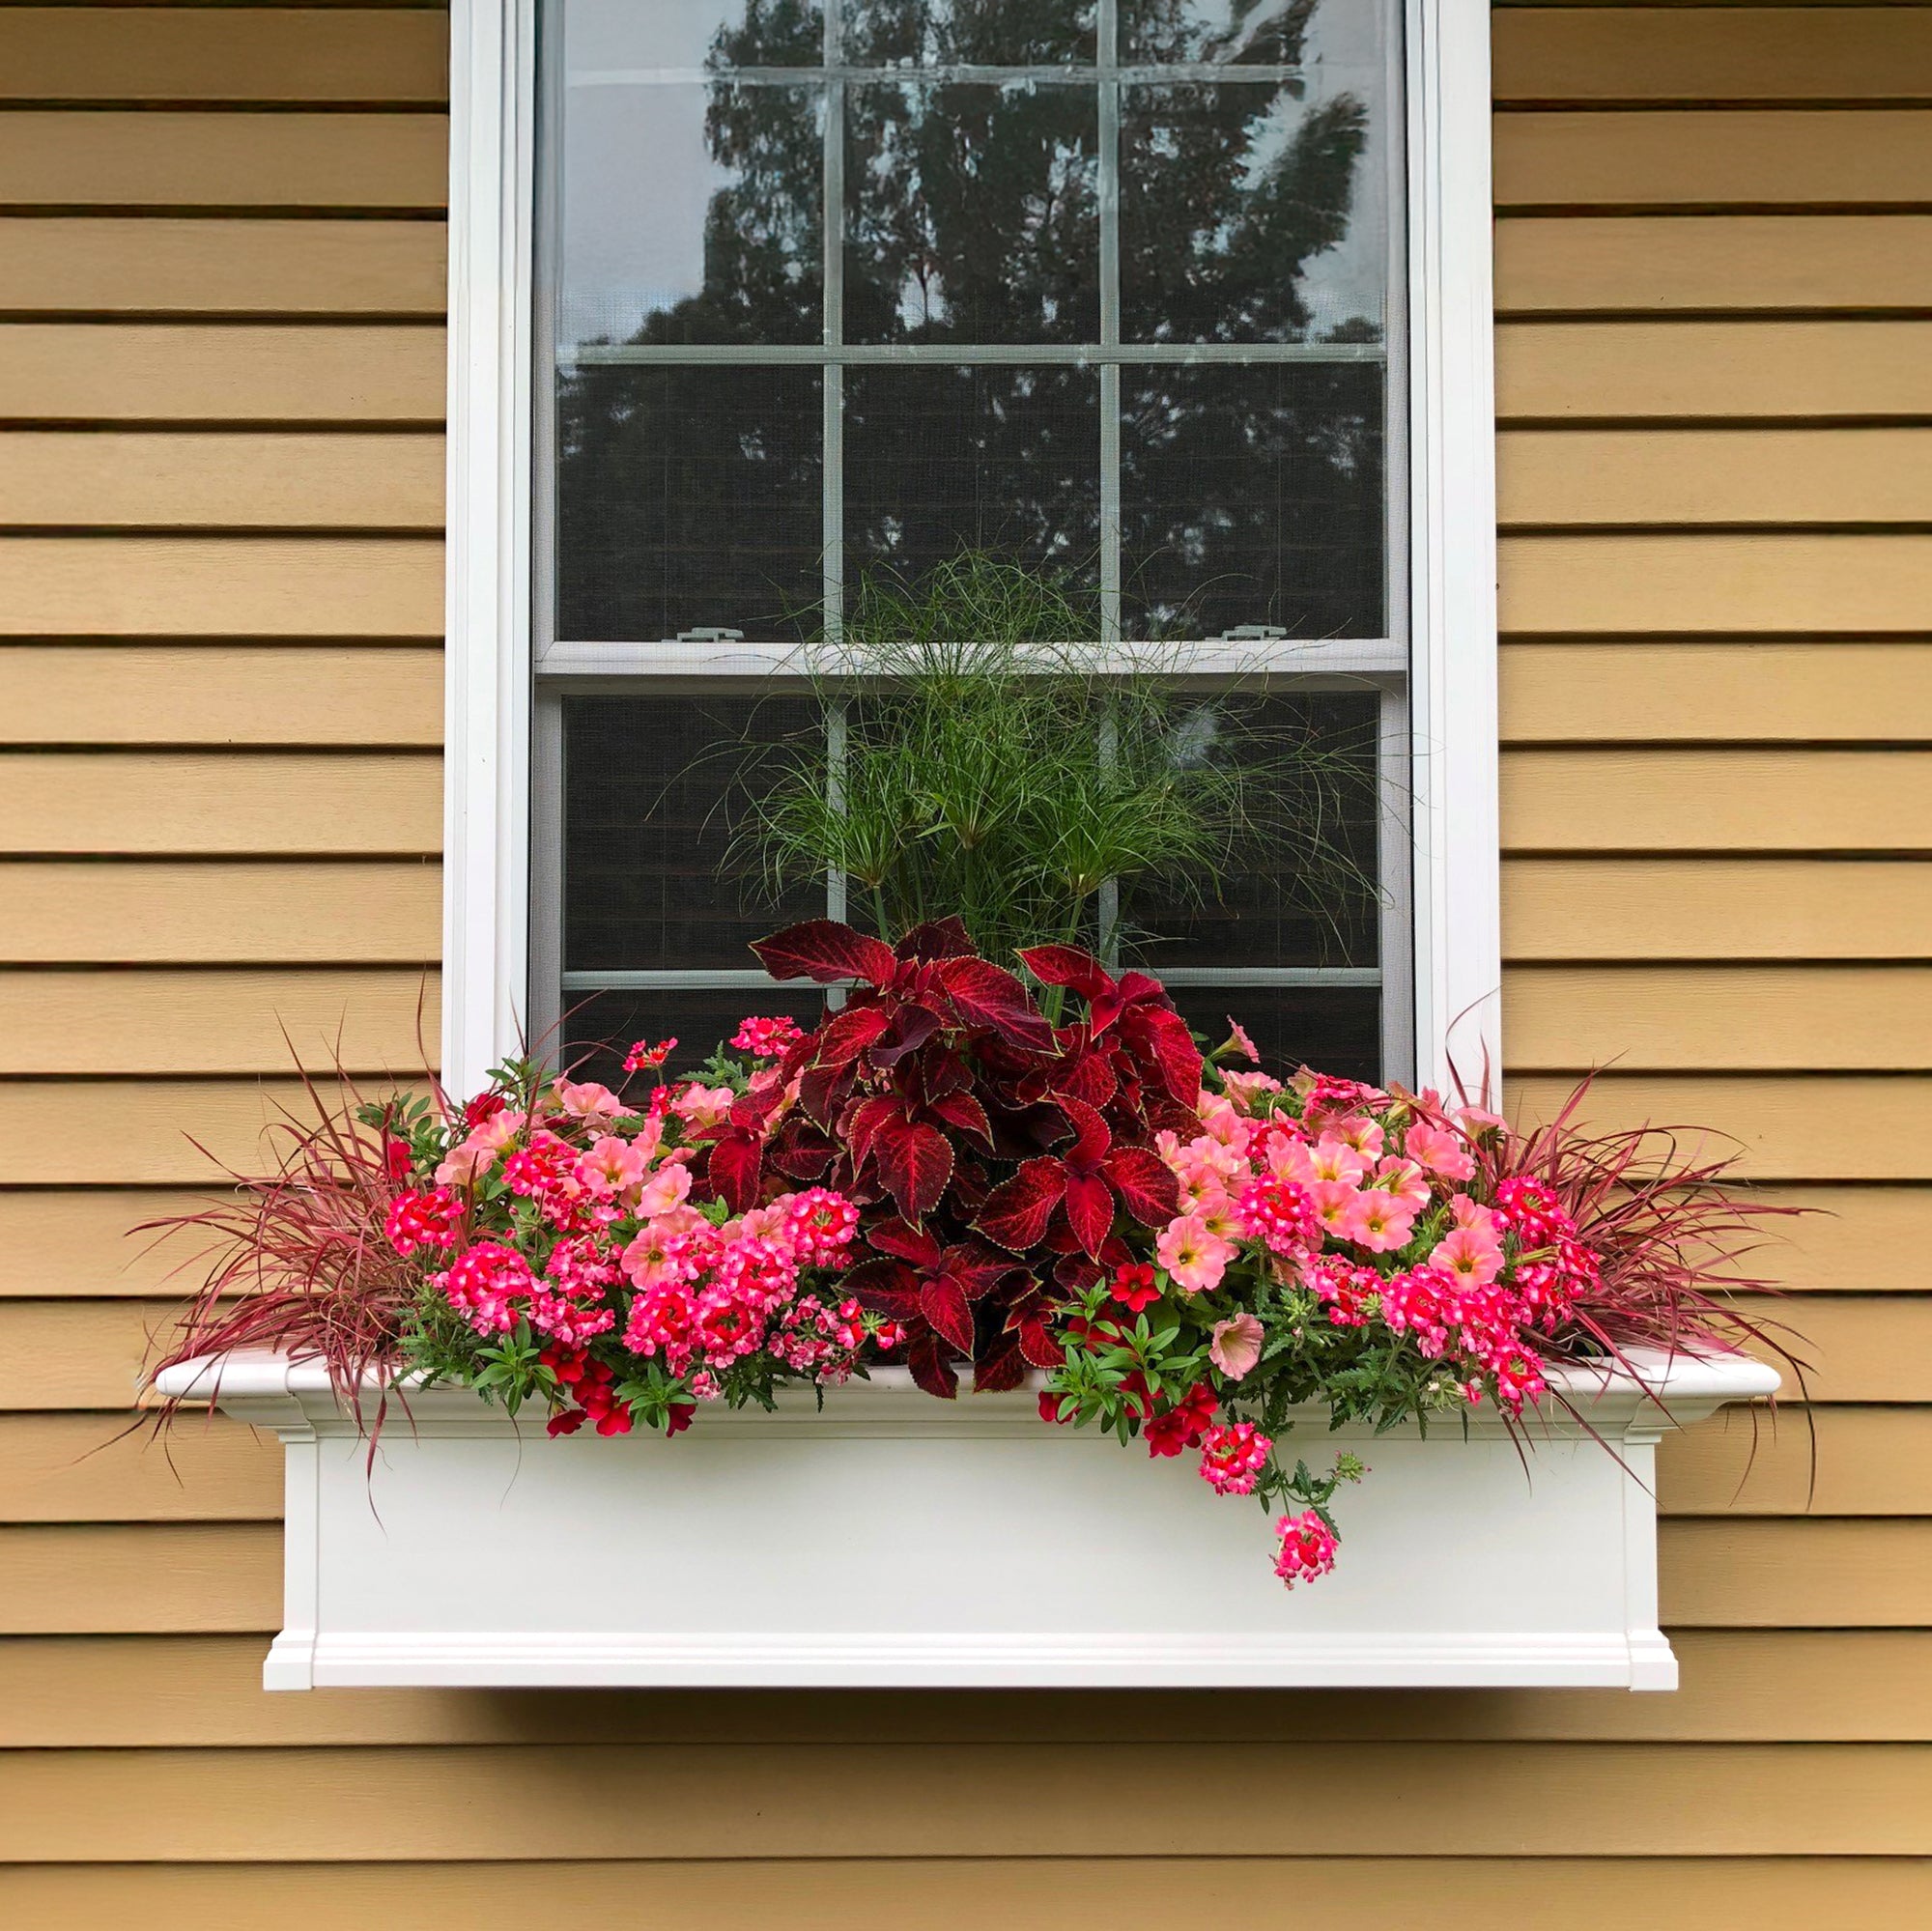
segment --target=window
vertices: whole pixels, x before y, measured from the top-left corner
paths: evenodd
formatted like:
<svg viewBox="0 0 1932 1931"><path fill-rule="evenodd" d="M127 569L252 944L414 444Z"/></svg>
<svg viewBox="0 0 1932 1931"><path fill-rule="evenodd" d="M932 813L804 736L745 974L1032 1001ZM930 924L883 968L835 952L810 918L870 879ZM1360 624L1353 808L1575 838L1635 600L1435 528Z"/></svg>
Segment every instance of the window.
<svg viewBox="0 0 1932 1931"><path fill-rule="evenodd" d="M721 868L747 741L827 728L798 672L801 636L832 634L867 571L912 576L967 549L1063 573L1092 592L1108 644L1179 651L1206 720L1231 708L1320 742L1342 776L1339 836L1353 871L1312 906L1281 873L1233 878L1204 906L1128 889L1118 909L1152 941L1145 954L1204 1031L1238 1010L1277 1054L1360 1074L1435 1073L1450 1022L1494 993L1492 591L1488 360L1486 14L1454 0L457 0L453 89L449 1068L560 1022L571 1043L670 1032L706 1044L740 1011L809 1006L763 983L744 943L781 919L842 908L837 877L754 904Z"/></svg>

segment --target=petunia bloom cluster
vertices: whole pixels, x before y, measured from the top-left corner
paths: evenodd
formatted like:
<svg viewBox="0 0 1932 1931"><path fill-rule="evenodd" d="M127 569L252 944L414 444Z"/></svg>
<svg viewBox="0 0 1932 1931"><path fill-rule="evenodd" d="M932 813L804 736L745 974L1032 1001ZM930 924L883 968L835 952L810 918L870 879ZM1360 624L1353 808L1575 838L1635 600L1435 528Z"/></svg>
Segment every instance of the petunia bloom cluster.
<svg viewBox="0 0 1932 1931"><path fill-rule="evenodd" d="M704 1401L764 1397L781 1379L835 1385L850 1377L865 1352L888 1353L897 1338L890 1321L869 1314L838 1287L858 1232L859 1208L823 1185L783 1190L734 1215L707 1195L702 1163L739 1097L737 1086L694 1080L657 1084L640 1101L598 1083L548 1079L519 1066L444 1124L426 1118L389 1139L391 1177L415 1181L392 1199L383 1229L391 1249L420 1265L425 1310L415 1341L419 1365L550 1406L550 1433L626 1434L639 1421L678 1434ZM790 1021L746 1022L758 1052L783 1049ZM655 1073L675 1041L634 1047L626 1064Z"/></svg>

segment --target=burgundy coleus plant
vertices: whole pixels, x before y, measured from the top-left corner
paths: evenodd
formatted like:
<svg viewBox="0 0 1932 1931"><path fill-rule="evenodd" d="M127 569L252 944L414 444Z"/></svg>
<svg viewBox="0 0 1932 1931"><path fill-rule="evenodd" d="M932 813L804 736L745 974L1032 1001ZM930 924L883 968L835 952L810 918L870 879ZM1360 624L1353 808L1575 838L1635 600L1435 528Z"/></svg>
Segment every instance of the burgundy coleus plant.
<svg viewBox="0 0 1932 1931"><path fill-rule="evenodd" d="M1007 1386L1060 1358L1048 1325L1055 1301L1126 1258L1122 1219L1163 1225L1178 1208L1178 1185L1151 1144L1161 1127L1195 1134L1202 1057L1159 982L1135 972L1117 978L1077 949L1046 946L1021 955L1037 985L1056 987L1075 1009L1055 1025L1019 976L977 953L961 922L952 919L916 927L895 947L831 921L807 921L753 948L775 979L850 984L843 1007L791 1049L774 1078L741 1098L712 1147L710 1185L736 1211L782 1184L830 1184L861 1205L861 1235L872 1253L849 1278L861 1300L906 1326L906 1360L920 1385L945 1397L955 1393L955 1364L971 1363L979 1388Z"/></svg>

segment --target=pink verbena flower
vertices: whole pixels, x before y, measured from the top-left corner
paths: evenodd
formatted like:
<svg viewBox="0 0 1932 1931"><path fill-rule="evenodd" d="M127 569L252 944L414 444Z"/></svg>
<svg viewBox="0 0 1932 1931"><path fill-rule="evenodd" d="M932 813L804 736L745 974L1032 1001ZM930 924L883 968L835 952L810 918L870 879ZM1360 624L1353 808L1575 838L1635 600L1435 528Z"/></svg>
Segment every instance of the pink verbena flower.
<svg viewBox="0 0 1932 1931"><path fill-rule="evenodd" d="M677 1037L666 1037L652 1045L640 1039L634 1042L629 1049L623 1062L623 1071L630 1075L641 1070L658 1068L664 1065L678 1043Z"/></svg>
<svg viewBox="0 0 1932 1931"><path fill-rule="evenodd" d="M391 1205L385 1217L385 1236L399 1255L407 1256L422 1248L447 1249L455 1244L461 1226L463 1205L459 1196L449 1186L439 1186L431 1190L401 1195Z"/></svg>
<svg viewBox="0 0 1932 1931"><path fill-rule="evenodd" d="M796 1020L786 1014L771 1017L746 1017L731 1040L733 1048L762 1059L781 1059L805 1036Z"/></svg>
<svg viewBox="0 0 1932 1931"><path fill-rule="evenodd" d="M524 1256L500 1242L484 1240L474 1243L460 1254L439 1282L447 1299L479 1333L508 1332L516 1326L524 1309L518 1304L526 1300L534 1285L529 1266Z"/></svg>
<svg viewBox="0 0 1932 1931"><path fill-rule="evenodd" d="M1269 1176L1253 1178L1241 1190L1235 1204L1241 1236L1262 1239L1272 1254L1291 1260L1320 1251L1324 1231L1307 1188L1292 1180Z"/></svg>
<svg viewBox="0 0 1932 1931"><path fill-rule="evenodd" d="M1289 1586L1318 1578L1333 1571L1338 1539L1317 1511L1310 1509L1297 1516L1284 1516L1277 1521L1276 1530L1282 1541L1275 1562L1275 1573Z"/></svg>
<svg viewBox="0 0 1932 1931"><path fill-rule="evenodd" d="M1367 1325L1371 1296L1379 1294L1384 1285L1382 1277L1371 1267L1355 1264L1337 1255L1324 1255L1308 1268L1307 1281L1324 1302L1331 1326L1358 1327Z"/></svg>
<svg viewBox="0 0 1932 1931"><path fill-rule="evenodd" d="M786 1236L803 1264L825 1266L843 1265L856 1234L859 1218L858 1207L841 1195L823 1187L814 1187L793 1195L785 1207Z"/></svg>
<svg viewBox="0 0 1932 1931"><path fill-rule="evenodd" d="M1203 1438L1200 1473L1219 1494L1252 1494L1273 1443L1251 1422L1218 1425L1208 1430Z"/></svg>

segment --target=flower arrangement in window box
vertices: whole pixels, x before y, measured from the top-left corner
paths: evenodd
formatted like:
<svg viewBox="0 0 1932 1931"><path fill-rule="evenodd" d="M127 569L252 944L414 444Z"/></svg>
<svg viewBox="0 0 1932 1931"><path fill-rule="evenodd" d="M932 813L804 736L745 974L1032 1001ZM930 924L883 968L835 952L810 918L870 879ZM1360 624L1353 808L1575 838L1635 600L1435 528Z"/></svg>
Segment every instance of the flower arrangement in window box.
<svg viewBox="0 0 1932 1931"><path fill-rule="evenodd" d="M981 956L956 919L917 927L895 946L825 920L791 927L755 948L775 979L855 984L842 1007L808 1033L787 1019L751 1018L698 1078L663 1080L669 1041L633 1048L622 1093L514 1062L468 1101L384 1099L295 1136L284 1171L192 1222L226 1240L174 1359L264 1348L327 1363L345 1399L451 1381L559 1434L683 1433L706 1405L773 1406L788 1382L823 1391L892 1367L942 1401L1037 1384L1042 1426L1101 1429L1157 1458L1190 1456L1216 1493L1260 1497L1271 1515L1274 1570L1290 1585L1327 1574L1337 1558L1336 1488L1365 1472L1355 1452L1312 1468L1293 1425L1312 1411L1378 1435L1406 1425L1452 1430L1486 1412L1519 1428L1550 1399L1552 1367L1726 1353L1764 1333L1726 1305L1723 1264L1764 1208L1714 1189L1718 1168L1645 1161L1646 1135L1585 1136L1567 1120L1523 1135L1483 1106L1302 1072L1284 1082L1259 1070L1240 1027L1205 1057L1156 980L1058 945L1023 951L1026 979Z"/></svg>

